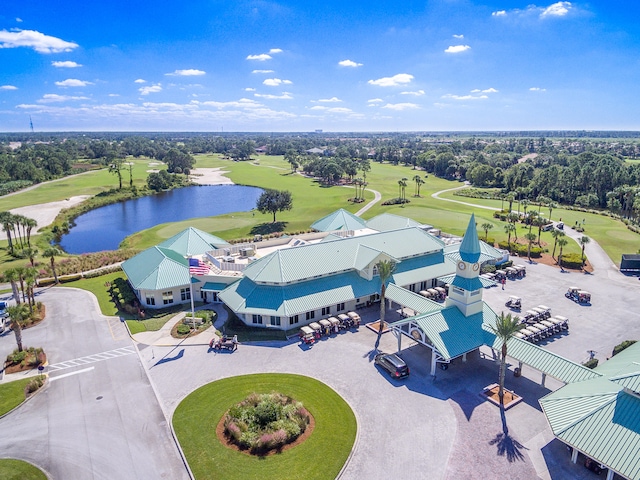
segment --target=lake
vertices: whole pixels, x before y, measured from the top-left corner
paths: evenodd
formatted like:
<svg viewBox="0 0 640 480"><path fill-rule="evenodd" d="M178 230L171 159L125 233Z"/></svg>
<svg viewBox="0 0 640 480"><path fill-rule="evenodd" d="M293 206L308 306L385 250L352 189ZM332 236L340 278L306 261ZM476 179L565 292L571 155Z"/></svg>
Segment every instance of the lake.
<svg viewBox="0 0 640 480"><path fill-rule="evenodd" d="M76 218L75 225L61 238L60 245L67 253L78 254L117 249L124 238L134 233L163 223L180 221L192 218L214 216L233 212L248 211L255 208L256 202L263 190L255 187L235 185L220 185L218 186L192 186L176 189L158 194L129 200L101 207L86 213Z"/></svg>

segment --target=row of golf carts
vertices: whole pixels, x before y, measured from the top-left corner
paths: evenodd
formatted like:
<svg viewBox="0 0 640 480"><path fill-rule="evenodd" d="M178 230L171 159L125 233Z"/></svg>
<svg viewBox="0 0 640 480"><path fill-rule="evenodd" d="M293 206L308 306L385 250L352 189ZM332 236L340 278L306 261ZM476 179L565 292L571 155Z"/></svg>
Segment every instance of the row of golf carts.
<svg viewBox="0 0 640 480"><path fill-rule="evenodd" d="M444 301L446 297L447 293L446 289L442 287L436 287L420 291L419 294L426 298L439 302Z"/></svg>
<svg viewBox="0 0 640 480"><path fill-rule="evenodd" d="M481 274L481 277L498 282L500 282L503 280L508 279L512 280L524 278L526 275L526 267L523 265L514 265L512 266L497 270L493 273L487 273Z"/></svg>
<svg viewBox="0 0 640 480"><path fill-rule="evenodd" d="M526 311L520 320L523 327L520 331L515 334L516 337L528 341L535 343L553 335L568 331L569 327L569 322L568 318L558 315L552 317L550 308L544 305L543 304Z"/></svg>
<svg viewBox="0 0 640 480"><path fill-rule="evenodd" d="M341 330L347 330L353 328L358 328L361 320L359 315L355 312L350 311L345 314L340 314L335 317L330 317L326 319L322 319L317 322L312 322L307 325L300 328L299 336L302 342L308 345L312 345L323 336L328 336L333 333L337 333Z"/></svg>

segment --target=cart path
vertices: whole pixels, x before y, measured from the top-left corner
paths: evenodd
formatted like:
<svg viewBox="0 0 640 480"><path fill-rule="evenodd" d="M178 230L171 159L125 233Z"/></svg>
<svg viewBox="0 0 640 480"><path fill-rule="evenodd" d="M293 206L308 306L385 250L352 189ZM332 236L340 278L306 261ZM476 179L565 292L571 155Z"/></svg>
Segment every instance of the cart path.
<svg viewBox="0 0 640 480"><path fill-rule="evenodd" d="M368 210L381 200L382 196L381 195L378 191L370 189L366 189L366 191L369 191L374 193L374 199L372 200L355 213L355 215L359 217Z"/></svg>
<svg viewBox="0 0 640 480"><path fill-rule="evenodd" d="M470 186L465 184L465 185L439 191L432 194L432 198L444 201L465 205L489 210L494 211L499 211L500 209L493 207L485 206L467 202L451 199L445 198L441 198L440 194L447 192L452 191L468 188Z"/></svg>

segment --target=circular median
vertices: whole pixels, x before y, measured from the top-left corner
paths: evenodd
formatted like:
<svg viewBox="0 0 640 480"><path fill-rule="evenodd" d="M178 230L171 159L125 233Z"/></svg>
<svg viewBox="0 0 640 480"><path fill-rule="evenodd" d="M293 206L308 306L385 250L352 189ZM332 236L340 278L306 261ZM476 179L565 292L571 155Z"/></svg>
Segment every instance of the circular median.
<svg viewBox="0 0 640 480"><path fill-rule="evenodd" d="M173 416L173 426L190 467L196 478L216 478L239 479L264 478L295 479L335 479L348 457L355 440L357 426L354 413L344 399L328 386L312 378L298 375L280 374L254 374L223 379L201 387L186 397L178 406ZM218 438L215 430L221 419L230 408L252 393L267 393L278 392L301 401L315 420L313 432L302 442L277 454L265 456L252 456L231 448Z"/></svg>

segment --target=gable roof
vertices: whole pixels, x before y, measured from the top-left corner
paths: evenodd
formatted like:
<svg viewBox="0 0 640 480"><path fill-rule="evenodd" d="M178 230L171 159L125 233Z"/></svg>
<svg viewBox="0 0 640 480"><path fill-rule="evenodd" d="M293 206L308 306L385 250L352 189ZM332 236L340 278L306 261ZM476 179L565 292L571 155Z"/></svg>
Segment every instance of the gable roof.
<svg viewBox="0 0 640 480"><path fill-rule="evenodd" d="M367 227L380 232L410 227L422 227L422 224L410 218L388 213L384 213L374 217L366 222Z"/></svg>
<svg viewBox="0 0 640 480"><path fill-rule="evenodd" d="M189 227L159 244L158 246L170 249L184 256L191 255L201 255L208 251L229 245L229 243L222 239L193 227Z"/></svg>
<svg viewBox="0 0 640 480"><path fill-rule="evenodd" d="M330 240L289 249L278 250L248 265L244 272L244 276L257 283L285 284L350 271L357 268L362 268L366 259L375 259L380 251L400 263L412 257L419 257L442 251L443 243L438 239L417 228L408 228L394 231L377 233L368 235Z"/></svg>
<svg viewBox="0 0 640 480"><path fill-rule="evenodd" d="M483 241L479 240L480 254L477 262L482 263L491 260L498 260L504 257L504 253ZM456 262L463 259L459 251L461 247L461 243L454 244L451 244L444 247L444 254Z"/></svg>
<svg viewBox="0 0 640 480"><path fill-rule="evenodd" d="M318 220L311 225L311 228L323 232L327 232L341 230L359 230L367 227L364 220L349 212L343 209L340 209Z"/></svg>
<svg viewBox="0 0 640 480"><path fill-rule="evenodd" d="M475 216L472 214L466 231L459 249L459 254L462 260L469 263L473 263L479 260L481 252L475 222Z"/></svg>
<svg viewBox="0 0 640 480"><path fill-rule="evenodd" d="M593 370L600 376L585 381L569 384L539 400L541 406L552 430L556 437L626 477L635 479L640 478L640 395L633 392L638 385L637 380L640 373L640 343L636 343Z"/></svg>
<svg viewBox="0 0 640 480"><path fill-rule="evenodd" d="M127 260L122 264L122 268L134 289L139 290L158 290L183 285L189 285L190 279L188 260L175 251L158 246L150 248Z"/></svg>

